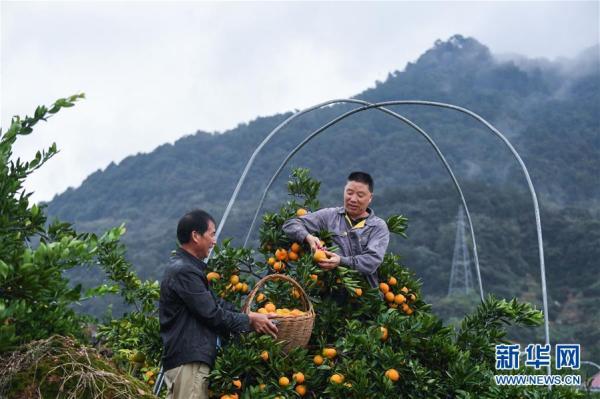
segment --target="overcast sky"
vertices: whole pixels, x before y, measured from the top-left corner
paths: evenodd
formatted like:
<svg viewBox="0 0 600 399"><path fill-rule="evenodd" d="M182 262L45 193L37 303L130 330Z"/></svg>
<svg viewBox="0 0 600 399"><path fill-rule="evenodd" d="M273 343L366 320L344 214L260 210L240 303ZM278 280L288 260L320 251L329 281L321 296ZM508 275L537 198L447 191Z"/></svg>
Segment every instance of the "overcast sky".
<svg viewBox="0 0 600 399"><path fill-rule="evenodd" d="M350 97L384 79L389 71L400 70L433 45L435 39L445 40L456 33L476 38L496 54L517 53L532 57L571 57L599 41L599 2L363 2L242 3L174 2L1 2L1 125L5 131L13 114L31 114L37 104L51 104L55 99L84 91L88 97L73 108L64 110L17 144L15 155L28 158L37 150L56 142L61 152L30 179L27 188L35 191L34 200L48 200L70 186L76 187L91 173L137 152L149 152L159 145L200 130L221 132L254 118L306 107L333 98Z"/></svg>

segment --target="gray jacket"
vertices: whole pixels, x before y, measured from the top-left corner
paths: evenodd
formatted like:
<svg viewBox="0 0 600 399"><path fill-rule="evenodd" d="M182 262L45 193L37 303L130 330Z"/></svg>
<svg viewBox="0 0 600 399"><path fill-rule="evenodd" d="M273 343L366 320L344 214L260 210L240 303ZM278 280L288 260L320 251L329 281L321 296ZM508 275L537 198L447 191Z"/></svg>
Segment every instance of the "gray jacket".
<svg viewBox="0 0 600 399"><path fill-rule="evenodd" d="M377 287L378 281L377 270L383 260L389 241L389 231L384 220L376 216L372 210L368 209L369 215L366 220L364 228L350 228L345 219L345 210L342 206L332 208L325 208L298 218L288 219L283 226L283 230L290 239L302 243L308 234L313 234L325 229L331 233L334 244L339 247L339 253L342 265L352 268L362 273L372 288Z"/></svg>

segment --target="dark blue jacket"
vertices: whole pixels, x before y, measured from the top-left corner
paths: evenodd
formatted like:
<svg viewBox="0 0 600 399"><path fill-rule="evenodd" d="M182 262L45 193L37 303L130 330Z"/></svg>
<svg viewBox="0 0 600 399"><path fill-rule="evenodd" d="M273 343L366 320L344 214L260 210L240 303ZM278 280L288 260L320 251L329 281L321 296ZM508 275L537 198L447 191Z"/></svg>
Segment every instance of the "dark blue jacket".
<svg viewBox="0 0 600 399"><path fill-rule="evenodd" d="M236 310L233 305L216 296L210 289L205 274L207 264L180 248L172 255L161 282L159 308L160 334L164 345L163 360L164 369L168 370L187 363L196 362L203 362L212 367L216 357L217 336L250 331L248 316Z"/></svg>

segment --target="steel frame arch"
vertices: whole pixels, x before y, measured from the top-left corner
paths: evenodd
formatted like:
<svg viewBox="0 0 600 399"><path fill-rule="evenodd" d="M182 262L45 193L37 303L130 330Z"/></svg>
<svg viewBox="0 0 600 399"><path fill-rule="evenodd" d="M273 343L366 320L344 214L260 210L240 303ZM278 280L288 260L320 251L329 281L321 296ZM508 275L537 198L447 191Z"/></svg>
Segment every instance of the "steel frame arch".
<svg viewBox="0 0 600 399"><path fill-rule="evenodd" d="M463 113L473 118L485 126L505 144L516 159L520 166L525 176L534 207L539 258L542 287L542 296L544 312L545 344L550 345L548 308L547 299L547 293L543 244L539 206L536 193L528 171L520 156L507 138L503 135L491 124L481 116L465 108L446 103L416 100L399 100L397 101L388 101L376 103L362 107L361 110L384 107L392 105L417 105L430 106L449 109ZM260 149L269 141L271 137L292 120L304 114L331 104L340 103L351 103L358 100L339 99L341 100L332 100L307 108L292 115L274 129L261 143L253 153L244 170L240 178L217 229L217 238L220 233L238 194L239 190L245 179L247 173ZM550 367L548 367L548 374L552 373Z"/></svg>

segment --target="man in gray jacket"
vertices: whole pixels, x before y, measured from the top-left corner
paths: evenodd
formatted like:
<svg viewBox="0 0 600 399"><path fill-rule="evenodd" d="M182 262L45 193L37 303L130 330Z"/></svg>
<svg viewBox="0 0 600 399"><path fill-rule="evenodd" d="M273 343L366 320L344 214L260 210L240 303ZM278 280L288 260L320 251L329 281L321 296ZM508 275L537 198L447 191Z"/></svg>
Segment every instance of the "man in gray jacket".
<svg viewBox="0 0 600 399"><path fill-rule="evenodd" d="M389 231L384 220L376 216L369 206L373 197L373 178L366 172L353 172L348 176L347 183L344 189L344 207L325 208L306 215L288 220L283 224L283 230L289 238L298 242L306 242L313 252L319 249L324 249L328 259L322 261L318 264L324 270L330 270L340 265L346 266L361 272L371 287L378 287L377 271L384 257L389 241ZM325 229L331 233L334 244L339 247L340 254L329 251L321 247L319 238L313 235Z"/></svg>

